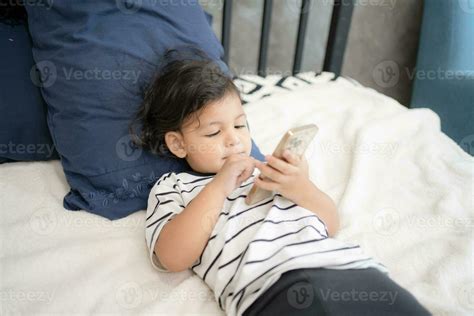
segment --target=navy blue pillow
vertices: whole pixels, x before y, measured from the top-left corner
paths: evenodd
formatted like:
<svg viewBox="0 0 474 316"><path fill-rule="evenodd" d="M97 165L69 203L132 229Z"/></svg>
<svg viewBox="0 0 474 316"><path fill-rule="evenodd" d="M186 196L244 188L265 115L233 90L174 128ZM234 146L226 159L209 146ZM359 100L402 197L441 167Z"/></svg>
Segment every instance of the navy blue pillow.
<svg viewBox="0 0 474 316"><path fill-rule="evenodd" d="M64 198L63 205L67 210L84 210L112 219L119 219L139 210L146 209L148 195L152 186L162 174L171 171L186 171L190 168L185 159L161 158L133 146L128 130L128 124L142 101L142 90L151 80L159 61L166 49L185 45L199 48L218 63L226 73L231 74L226 64L222 61L223 49L212 30L207 17L197 1L187 3L150 0L136 1L129 6L120 1L98 0L84 1L58 1L52 6L27 5L28 21L33 41L33 55L41 74L42 92L48 106L48 125L60 156L62 165L71 190ZM263 156L253 141L252 156L263 161Z"/></svg>
<svg viewBox="0 0 474 316"><path fill-rule="evenodd" d="M46 105L41 95L39 87L34 85L30 73L34 80L36 75L31 49L31 39L29 35L27 25L23 23L12 25L0 23L0 82L1 86L0 93L0 163L6 162L44 160L59 159L50 135L46 120Z"/></svg>

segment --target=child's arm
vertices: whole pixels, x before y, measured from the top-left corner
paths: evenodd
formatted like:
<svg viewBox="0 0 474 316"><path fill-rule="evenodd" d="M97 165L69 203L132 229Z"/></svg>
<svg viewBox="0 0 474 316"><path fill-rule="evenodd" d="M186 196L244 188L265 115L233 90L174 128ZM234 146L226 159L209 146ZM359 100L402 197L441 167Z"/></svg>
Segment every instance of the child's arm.
<svg viewBox="0 0 474 316"><path fill-rule="evenodd" d="M305 185L305 190L302 190L304 193L301 199L297 203L298 205L311 211L314 213L323 221L327 228L328 232L328 237L332 237L336 234L339 229L339 218L336 205L332 199L325 193L317 188L310 179L306 187Z"/></svg>
<svg viewBox="0 0 474 316"><path fill-rule="evenodd" d="M164 226L155 245L155 252L159 260L165 268L172 272L179 272L188 269L197 259L201 254L209 238L226 198L225 194L213 179L201 191L185 208Z"/></svg>

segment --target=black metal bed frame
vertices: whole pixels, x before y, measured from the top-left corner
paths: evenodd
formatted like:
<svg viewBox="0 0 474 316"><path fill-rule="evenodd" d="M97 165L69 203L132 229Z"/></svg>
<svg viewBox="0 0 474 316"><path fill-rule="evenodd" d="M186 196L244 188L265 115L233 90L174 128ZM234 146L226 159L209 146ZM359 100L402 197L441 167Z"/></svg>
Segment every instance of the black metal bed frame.
<svg viewBox="0 0 474 316"><path fill-rule="evenodd" d="M323 67L323 71L327 71L332 72L339 76L341 71L354 5L354 0L334 0L334 3L326 49ZM263 11L258 62L258 75L262 76L266 76L266 71L271 20L273 0L264 0L263 5ZM302 0L301 4L298 31L296 44L293 61L292 75L301 72L301 66L309 13L311 6L310 0ZM224 0L223 13L222 36L222 43L224 50L224 61L228 64L229 60L230 42L230 34L233 0Z"/></svg>

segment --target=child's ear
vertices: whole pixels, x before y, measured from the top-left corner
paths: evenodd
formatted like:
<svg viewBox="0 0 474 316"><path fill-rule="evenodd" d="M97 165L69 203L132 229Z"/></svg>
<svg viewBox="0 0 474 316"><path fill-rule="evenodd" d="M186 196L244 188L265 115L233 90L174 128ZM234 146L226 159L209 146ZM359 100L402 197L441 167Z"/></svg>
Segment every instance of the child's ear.
<svg viewBox="0 0 474 316"><path fill-rule="evenodd" d="M185 158L187 154L182 135L180 133L174 132L167 132L165 135L165 141L168 148L174 155L180 158Z"/></svg>

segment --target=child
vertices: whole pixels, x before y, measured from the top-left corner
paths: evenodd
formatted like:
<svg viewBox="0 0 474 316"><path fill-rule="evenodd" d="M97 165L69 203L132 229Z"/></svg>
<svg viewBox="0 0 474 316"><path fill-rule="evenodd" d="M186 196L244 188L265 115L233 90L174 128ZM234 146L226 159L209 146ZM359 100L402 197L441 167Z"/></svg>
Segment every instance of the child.
<svg viewBox="0 0 474 316"><path fill-rule="evenodd" d="M188 172L168 172L161 177L152 188L148 200L145 235L151 263L160 272L176 272L191 269L212 289L218 306L229 315L290 315L382 315L386 312L394 314L430 315L412 295L389 278L387 268L364 253L358 245L345 243L333 238L339 226L337 210L331 198L316 187L308 177L308 165L304 157L286 156L282 159L267 155L266 164L250 156L252 145L249 128L238 90L231 79L212 61L205 58L201 60L173 60L164 67L148 89L136 118L143 123L142 132L136 143L158 155L165 155L185 160L192 170ZM272 197L250 206L243 201L254 182L262 188L277 191ZM257 176L261 173L271 179L264 181ZM344 293L353 295L348 300ZM169 51L164 58L172 56Z"/></svg>

